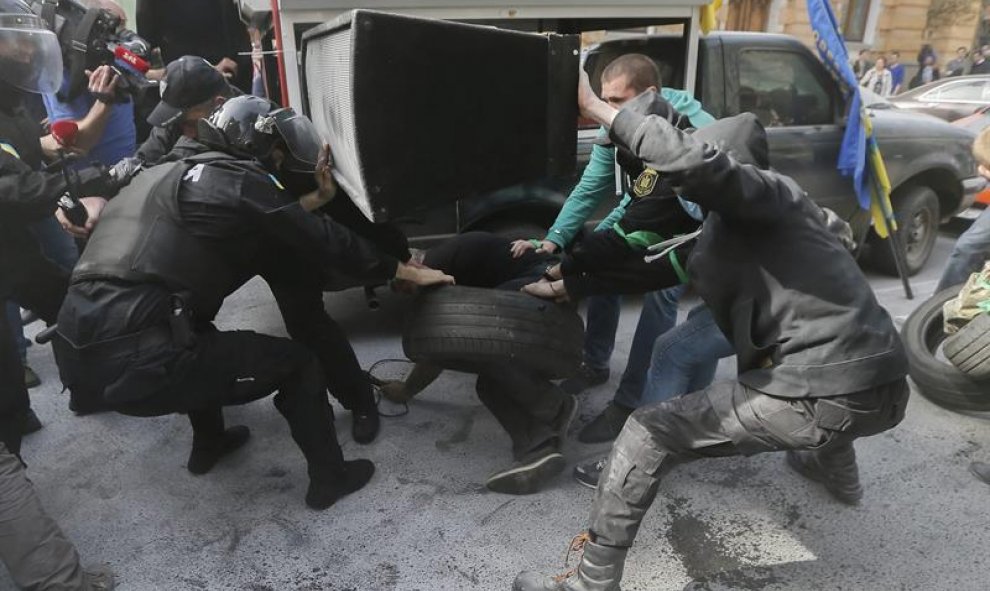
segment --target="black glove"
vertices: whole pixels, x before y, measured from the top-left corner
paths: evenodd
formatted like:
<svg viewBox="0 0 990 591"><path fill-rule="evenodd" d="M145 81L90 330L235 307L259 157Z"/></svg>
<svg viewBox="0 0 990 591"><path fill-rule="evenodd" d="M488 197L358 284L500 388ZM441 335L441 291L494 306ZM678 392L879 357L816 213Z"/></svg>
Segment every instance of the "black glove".
<svg viewBox="0 0 990 591"><path fill-rule="evenodd" d="M136 157L129 157L121 160L110 168L109 174L117 185L117 190L129 184L130 180L142 170L144 166L144 162L140 159Z"/></svg>

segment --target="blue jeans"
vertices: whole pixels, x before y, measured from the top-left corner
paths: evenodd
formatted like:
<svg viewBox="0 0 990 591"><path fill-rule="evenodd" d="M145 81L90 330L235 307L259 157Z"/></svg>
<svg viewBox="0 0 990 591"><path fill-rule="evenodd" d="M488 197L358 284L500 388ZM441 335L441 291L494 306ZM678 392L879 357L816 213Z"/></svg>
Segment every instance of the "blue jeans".
<svg viewBox="0 0 990 591"><path fill-rule="evenodd" d="M985 260L990 253L990 208L984 210L972 224L959 238L954 247L942 276L936 288L936 292L948 288L966 281L971 273L978 272L982 267Z"/></svg>
<svg viewBox="0 0 990 591"><path fill-rule="evenodd" d="M647 373L650 367L654 342L674 327L676 323L679 300L685 290L685 286L677 286L645 294L641 313L631 345L626 367L615 395L613 402L630 409L637 407L647 381Z"/></svg>
<svg viewBox="0 0 990 591"><path fill-rule="evenodd" d="M734 355L734 349L718 327L708 307L702 304L690 310L687 320L657 338L652 350L652 361L649 368L646 385L639 400L632 403L628 408L636 408L670 399L688 393L707 388L713 381L719 359Z"/></svg>

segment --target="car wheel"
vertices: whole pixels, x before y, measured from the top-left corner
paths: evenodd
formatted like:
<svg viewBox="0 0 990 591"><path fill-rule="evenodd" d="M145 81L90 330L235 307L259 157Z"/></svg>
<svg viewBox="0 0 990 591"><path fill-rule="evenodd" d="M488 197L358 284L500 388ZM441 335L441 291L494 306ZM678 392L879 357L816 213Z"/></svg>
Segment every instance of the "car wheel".
<svg viewBox="0 0 990 591"><path fill-rule="evenodd" d="M946 339L943 348L945 355L952 364L971 378L980 381L990 379L990 314L983 313L976 316L955 334Z"/></svg>
<svg viewBox="0 0 990 591"><path fill-rule="evenodd" d="M924 186L912 186L897 192L892 201L898 225L898 234L905 247L906 264L909 275L914 275L922 269L930 256L935 244L941 219L938 197L931 188ZM873 233L870 238L870 251L869 262L870 266L883 273L894 276L898 274L890 243Z"/></svg>
<svg viewBox="0 0 990 591"><path fill-rule="evenodd" d="M535 371L550 379L565 378L575 373L582 359L583 321L574 309L518 292L458 286L447 286L424 291L419 295L403 332L403 348L407 357L413 361L430 363L450 369L475 373L486 364L506 362Z"/></svg>
<svg viewBox="0 0 990 591"><path fill-rule="evenodd" d="M946 338L943 328L942 308L945 302L957 296L962 286L958 285L937 293L917 308L908 318L900 332L909 364L909 373L921 394L938 405L955 410L981 411L990 409L990 392L984 383L977 382L947 361L940 358L939 352Z"/></svg>

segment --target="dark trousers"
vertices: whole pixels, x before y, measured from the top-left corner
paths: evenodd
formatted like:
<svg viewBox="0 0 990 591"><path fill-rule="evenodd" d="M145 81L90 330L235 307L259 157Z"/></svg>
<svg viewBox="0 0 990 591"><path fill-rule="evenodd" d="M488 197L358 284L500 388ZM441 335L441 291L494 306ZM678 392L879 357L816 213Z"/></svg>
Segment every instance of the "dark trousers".
<svg viewBox="0 0 990 591"><path fill-rule="evenodd" d="M905 379L852 394L830 398L794 399L772 397L735 382L717 383L706 389L638 409L632 414L615 442L601 477L592 508L590 529L599 544L621 547L631 546L644 516L656 497L661 476L674 466L702 458L723 457L787 450L811 450L824 455L842 455L855 462L852 443L856 438L875 434L894 427L903 419L909 392Z"/></svg>
<svg viewBox="0 0 990 591"><path fill-rule="evenodd" d="M341 328L325 311L322 290L318 285L311 286L291 281L273 279L268 282L282 315L288 333L292 339L308 347L316 356L322 368L330 392L347 410L372 411L375 407L371 383L359 363L355 353L346 335Z"/></svg>
<svg viewBox="0 0 990 591"><path fill-rule="evenodd" d="M253 402L278 390L273 403L289 424L292 436L308 462L310 474L331 475L338 473L343 461L333 423L333 414L326 392L326 383L319 363L307 347L293 341L246 331L226 332L209 331L196 334L195 344L188 348L180 348L169 343L138 344L131 355L117 356L95 344L81 350L67 349L67 344L60 340L56 349L64 382L77 396L90 398L95 391L104 404L121 413L136 416L152 416L187 412L194 431L194 445L207 445L221 435L224 429L221 407Z"/></svg>
<svg viewBox="0 0 990 591"><path fill-rule="evenodd" d="M503 363L487 365L478 371L476 390L480 400L508 434L512 442L514 459L519 460L529 453L549 443L559 435L555 428L566 396L556 385L532 372Z"/></svg>

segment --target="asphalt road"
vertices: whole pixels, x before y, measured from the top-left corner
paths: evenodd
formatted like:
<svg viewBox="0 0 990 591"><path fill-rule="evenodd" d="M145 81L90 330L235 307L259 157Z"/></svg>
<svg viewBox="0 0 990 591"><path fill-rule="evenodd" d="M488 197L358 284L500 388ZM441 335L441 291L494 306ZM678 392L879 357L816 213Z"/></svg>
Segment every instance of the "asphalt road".
<svg viewBox="0 0 990 591"><path fill-rule="evenodd" d="M76 543L86 562L108 562L118 572L120 590L246 589L251 590L508 590L517 571L527 567L561 573L567 542L584 528L592 493L565 476L544 493L522 498L489 493L480 485L488 474L509 461L508 440L474 397L472 376L448 372L416 400L405 417L385 419L382 435L370 446L358 446L349 437L349 412L336 413L344 455L374 459L379 471L368 487L324 512L310 511L303 503L306 481L304 462L269 399L228 410L228 424L247 423L253 434L248 446L205 476L194 477L183 468L191 441L189 425L183 416L140 419L111 414L75 418L68 410L48 348L33 346L28 358L45 382L30 395L46 428L25 440L25 459L46 507ZM842 590L985 590L990 571L985 555L990 544L989 487L971 477L966 468L972 459L990 459L990 427L983 418L944 411L915 394L904 423L894 430L857 443L866 496L860 508L844 507L785 468L782 454L697 462L669 475L630 555L623 588L628 590L737 589ZM383 311L369 312L359 290L326 297L328 311L346 327L365 368L380 359L401 357L399 329L408 301L383 293ZM251 328L271 334L285 334L276 308L264 283L253 282L229 299L220 316L221 328ZM929 267L912 281L920 299L905 301L897 279L870 277L876 293L894 316L902 319L933 289L953 238L942 236ZM625 303L611 381L581 398L581 424L595 415L615 392L639 309L636 300ZM586 446L571 440L566 453L573 464L608 447ZM719 378L731 378L735 365L728 359L719 367ZM13 588L6 576L0 574L0 589Z"/></svg>

